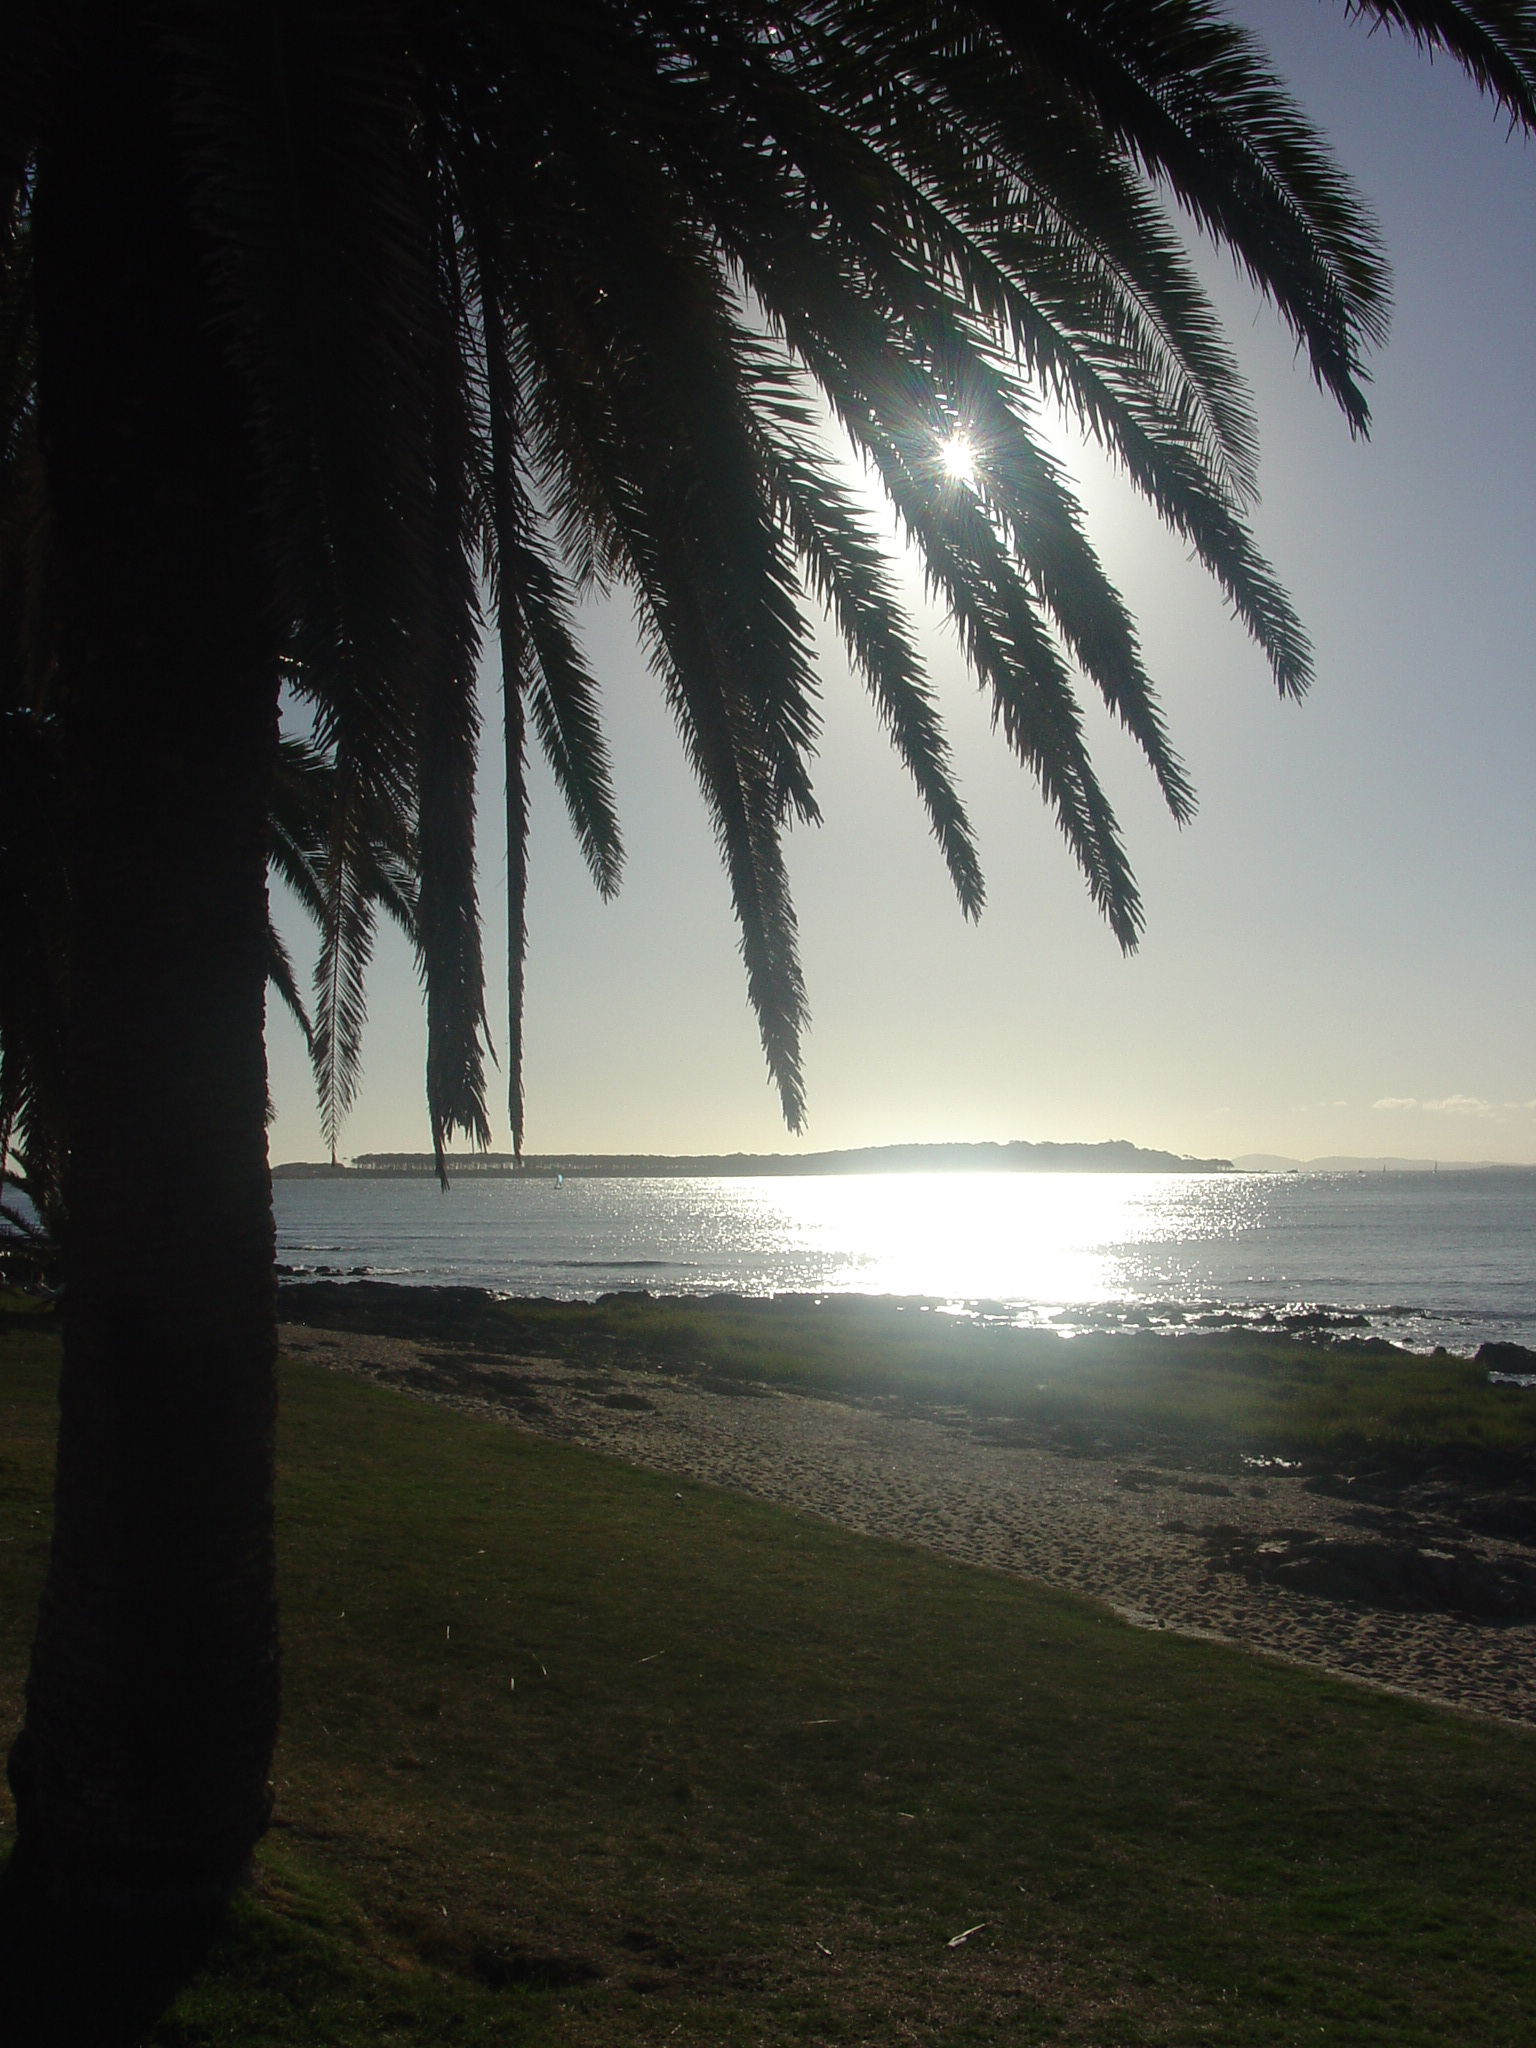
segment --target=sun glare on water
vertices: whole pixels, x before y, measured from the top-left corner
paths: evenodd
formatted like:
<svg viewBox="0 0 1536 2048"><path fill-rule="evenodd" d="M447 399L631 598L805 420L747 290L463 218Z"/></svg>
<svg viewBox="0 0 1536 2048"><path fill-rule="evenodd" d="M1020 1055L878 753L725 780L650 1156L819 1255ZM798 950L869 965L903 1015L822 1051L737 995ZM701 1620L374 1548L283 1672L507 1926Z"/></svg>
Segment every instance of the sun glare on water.
<svg viewBox="0 0 1536 2048"><path fill-rule="evenodd" d="M1124 1285L1123 1262L1114 1249L1148 1230L1152 1176L916 1174L811 1178L790 1184L763 1183L768 1202L791 1208L808 1245L824 1236L831 1246L858 1245L861 1254L827 1282L873 1293L969 1298L1007 1294L1056 1304L1107 1299Z"/></svg>

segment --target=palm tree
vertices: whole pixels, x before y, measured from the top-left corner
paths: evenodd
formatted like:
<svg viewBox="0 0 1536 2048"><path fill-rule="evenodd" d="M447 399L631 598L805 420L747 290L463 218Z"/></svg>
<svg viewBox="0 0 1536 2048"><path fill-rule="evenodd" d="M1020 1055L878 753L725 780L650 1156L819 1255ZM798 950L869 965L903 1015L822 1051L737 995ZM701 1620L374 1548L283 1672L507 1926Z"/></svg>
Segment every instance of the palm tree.
<svg viewBox="0 0 1536 2048"><path fill-rule="evenodd" d="M18 1247L23 1257L55 1263L62 1236L64 1137L63 1091L68 852L60 814L60 723L55 695L59 651L54 568L37 430L36 347L25 219L18 247L0 279L0 416L0 686L0 956L7 964L0 986L0 1225L0 1253ZM366 1008L364 982L380 908L415 939L414 833L409 817L373 808L358 826L350 803L345 838L334 829L342 798L334 757L313 740L287 734L278 743L270 824L270 864L320 930L321 947L314 977L313 1027L282 937L268 921L268 986L292 1013L311 1051L323 1126L335 1157L340 1128L358 1085ZM3 1200L6 1188L22 1193L30 1207L21 1211ZM338 838L348 850L345 866L336 860Z"/></svg>
<svg viewBox="0 0 1536 2048"><path fill-rule="evenodd" d="M306 704L334 776L322 886L340 963L361 959L355 907L370 818L408 831L427 999L432 1136L485 1140L484 1011L473 858L474 683L483 608L501 650L512 883L510 1081L518 1143L526 729L553 760L597 886L614 887L621 857L590 675L573 627L582 591L623 584L700 782L731 882L750 994L788 1121L799 1126L804 999L779 841L787 822L812 818L816 699L806 608L829 610L915 783L966 914L980 910L982 879L934 710L875 527L841 472L837 438L877 477L953 619L1006 742L1034 775L1113 930L1133 945L1141 909L1115 820L1086 753L1076 690L1086 684L1134 736L1175 816L1191 804L1127 615L1037 428L1043 404L1074 412L1205 564L1290 694L1308 682L1307 641L1249 533L1255 439L1238 374L1163 202L1234 251L1356 431L1366 426L1361 357L1385 324L1384 269L1356 200L1255 46L1206 0L565 0L533 10L474 0L16 0L0 72L0 194L9 339L35 334L37 458L49 539L62 818L68 850L66 1092L70 1253L56 1530L13 1778L21 1882L34 1896L137 1911L226 1894L265 1824L278 1683L271 1516L274 1314L262 1037L267 874L281 687ZM1453 54L1516 122L1536 126L1536 29L1528 0L1355 0L1351 10ZM957 435L977 452L974 484L957 485L942 456Z"/></svg>
<svg viewBox="0 0 1536 2048"><path fill-rule="evenodd" d="M0 1254L17 1249L22 1259L56 1264L64 1233L63 1042L67 1003L62 942L67 920L67 852L59 830L56 720L33 706L0 711L8 743L0 757L5 774L0 831L0 954L9 969L0 988L0 1226ZM321 943L313 977L313 1022L282 935L268 919L268 990L290 1011L310 1051L322 1124L335 1164L340 1132L360 1079L366 974L380 909L413 941L416 933L413 836L405 819L379 817L356 840L345 891L336 889L331 830L337 800L335 763L311 742L290 734L280 739L273 787L269 865L316 924ZM26 1198L27 1210L5 1202L8 1189Z"/></svg>

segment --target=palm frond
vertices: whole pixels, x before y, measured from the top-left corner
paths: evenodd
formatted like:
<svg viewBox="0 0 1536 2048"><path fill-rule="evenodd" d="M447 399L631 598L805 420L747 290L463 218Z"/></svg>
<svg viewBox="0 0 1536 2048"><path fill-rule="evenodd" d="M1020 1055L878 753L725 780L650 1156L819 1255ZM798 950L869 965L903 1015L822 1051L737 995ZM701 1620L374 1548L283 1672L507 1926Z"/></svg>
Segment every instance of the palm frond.
<svg viewBox="0 0 1536 2048"><path fill-rule="evenodd" d="M1103 135L1169 189L1185 213L1230 250L1287 321L1308 355L1315 376L1358 430L1369 418L1361 380L1362 350L1384 334L1387 276L1372 247L1373 222L1314 128L1274 75L1256 41L1205 0L1093 0L1025 15L997 0L978 0L973 10L986 21L994 49L1016 59L1027 76L1044 63L1088 106Z"/></svg>
<svg viewBox="0 0 1536 2048"><path fill-rule="evenodd" d="M269 985L274 987L302 1033L307 1047L313 1055L314 1035L307 1009L300 993L290 954L277 928L269 922L267 936ZM335 1145L332 1139L332 1154L334 1159Z"/></svg>
<svg viewBox="0 0 1536 2048"><path fill-rule="evenodd" d="M1481 90L1497 101L1515 125L1536 130L1536 19L1528 0L1346 0L1346 11L1370 24L1406 32L1421 50L1444 49L1456 58Z"/></svg>
<svg viewBox="0 0 1536 2048"><path fill-rule="evenodd" d="M464 391L444 348L432 354L440 372L433 395L431 525L442 588L423 609L417 626L423 640L414 750L417 771L418 951L427 1009L427 1101L438 1177L446 1187L446 1149L452 1134L462 1133L483 1149L490 1144L484 1069L487 1030L475 865L475 777L479 724L476 689L479 647L478 608L471 570L474 530L470 484L471 432ZM463 345L464 312L459 303L455 253L445 242L436 252L446 276L450 317Z"/></svg>
<svg viewBox="0 0 1536 2048"><path fill-rule="evenodd" d="M984 883L970 825L951 775L949 748L893 583L887 552L828 469L824 432L818 445L811 414L782 372L774 372L764 359L756 368L767 475L811 588L836 619L851 661L863 677L883 724L921 796L964 914L977 917L984 902Z"/></svg>
<svg viewBox="0 0 1536 2048"><path fill-rule="evenodd" d="M492 522L488 575L499 624L504 616L513 635L511 667L503 649L503 675L518 675L540 743L560 789L577 841L600 894L609 898L619 886L623 856L608 753L599 715L599 686L581 654L569 584L544 546L516 444L521 427L520 362L515 358L494 293L482 285L481 305L487 341L487 434L490 456L486 493Z"/></svg>
<svg viewBox="0 0 1536 2048"><path fill-rule="evenodd" d="M357 804L348 801L353 787L344 763L337 777L334 812L326 842L315 860L320 946L314 976L314 1010L310 1044L323 1135L333 1164L338 1154L342 1124L355 1099L361 1072L363 1034L367 1016L366 979L376 932L375 901L362 876L364 861L358 854Z"/></svg>
<svg viewBox="0 0 1536 2048"><path fill-rule="evenodd" d="M425 621L442 602L440 537L432 521L435 393L457 348L432 251L433 200L413 145L405 54L380 23L362 36L356 7L324 0L313 8L279 8L260 21L243 10L196 10L182 28L177 116L184 133L193 215L208 251L212 283L262 430L277 599L293 623L291 686L314 707L318 739L329 747L344 731L355 770L386 811L404 808L414 787L415 707L429 683L421 668Z"/></svg>
<svg viewBox="0 0 1536 2048"><path fill-rule="evenodd" d="M524 304L524 329L542 375L533 402L560 417L558 450L568 471L580 466L586 499L601 492L601 522L606 544L637 592L646 638L706 795L731 880L753 1001L768 1058L792 1124L802 1115L797 1047L804 1003L778 841L779 824L789 815L816 815L806 764L815 733L814 685L794 566L775 521L749 418L742 407L741 333L706 258L633 169L618 186L636 199L637 211L608 227L584 217L577 246L603 255L600 291L559 263L559 246L571 241L572 222L540 209L551 246L536 253L540 305ZM685 297L692 315L680 328L667 309ZM662 222L637 210L642 195L656 207ZM589 138L588 160L603 155L602 138Z"/></svg>
<svg viewBox="0 0 1536 2048"><path fill-rule="evenodd" d="M525 1129L524 1068L524 1023L526 978L529 805L527 780L525 694L529 684L520 598L528 569L521 559L526 526L517 486L513 441L517 420L515 386L508 361L505 329L494 292L486 289L482 265L480 299L485 345L489 474L485 488L488 510L489 572L502 667L504 805L507 873L507 955L506 959L508 1111L515 1159L522 1158Z"/></svg>

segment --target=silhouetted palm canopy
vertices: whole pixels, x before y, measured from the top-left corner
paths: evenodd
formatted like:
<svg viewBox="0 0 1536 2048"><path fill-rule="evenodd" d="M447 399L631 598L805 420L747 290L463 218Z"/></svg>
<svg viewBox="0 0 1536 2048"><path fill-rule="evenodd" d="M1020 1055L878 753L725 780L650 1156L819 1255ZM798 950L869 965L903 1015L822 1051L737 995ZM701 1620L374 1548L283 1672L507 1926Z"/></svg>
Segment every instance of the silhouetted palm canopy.
<svg viewBox="0 0 1536 2048"><path fill-rule="evenodd" d="M1115 934L1134 944L1141 910L1114 818L1085 749L1075 685L1082 678L1135 737L1176 817L1191 808L1129 620L1040 430L1043 407L1062 404L1098 438L1207 567L1291 694L1309 678L1304 634L1248 532L1256 442L1242 386L1164 200L1235 251L1356 429L1367 422L1360 353L1383 330L1385 278L1359 205L1253 43L1203 0L761 3L240 5L183 3L120 9L133 89L149 95L202 266L206 308L246 393L272 595L289 626L285 660L346 790L418 825L433 1129L485 1138L482 993L470 815L482 598L505 664L512 880L512 1120L519 1141L524 722L552 760L598 887L617 884L620 848L591 675L575 632L575 600L594 586L625 585L707 801L734 895L751 997L788 1121L800 1124L803 996L780 842L787 821L812 818L816 699L806 599L828 606L920 792L966 913L983 900L976 854L874 514L828 440L832 420L881 482L962 640L1006 741L1033 773ZM13 233L31 211L94 12L22 4L1 130ZM1364 0L1354 11L1447 47L1519 120L1532 118L1531 10L1510 0ZM346 802L337 809L329 926L343 953L355 834ZM978 450L975 486L956 486L940 454L955 432Z"/></svg>
<svg viewBox="0 0 1536 2048"><path fill-rule="evenodd" d="M486 1137L484 1000L473 857L477 663L487 620L503 660L512 893L512 1096L517 1137L528 731L551 759L598 887L615 886L621 857L592 676L575 631L584 592L624 587L703 790L732 886L751 998L789 1122L800 1122L803 999L780 840L815 812L813 612L829 610L924 803L965 912L980 908L981 874L871 497L846 451L876 479L958 632L1005 741L1038 781L1104 915L1129 946L1141 911L1113 816L1086 754L1078 692L1096 694L1137 740L1175 816L1191 808L1128 618L1041 429L1046 407L1071 412L1207 566L1288 693L1307 685L1305 636L1249 535L1256 443L1240 380L1187 255L1177 215L1232 251L1355 430L1366 425L1362 356L1385 322L1384 271L1359 205L1254 45L1205 0L548 0L12 0L0 36L0 393L5 394L0 709L6 745L37 748L30 798L58 815L62 868L9 931L56 975L0 1016L62 1071L70 1237L55 1530L13 1779L20 1868L51 1902L147 1900L156 1912L228 1890L265 1822L278 1681L271 1501L276 1337L262 1032L281 691L307 711L327 790L309 880L328 945L334 1103L344 1107L382 846L399 856L424 968L433 1138ZM1357 0L1351 11L1451 53L1519 125L1536 126L1536 26L1528 0ZM957 433L977 450L975 483L956 483L942 453Z"/></svg>

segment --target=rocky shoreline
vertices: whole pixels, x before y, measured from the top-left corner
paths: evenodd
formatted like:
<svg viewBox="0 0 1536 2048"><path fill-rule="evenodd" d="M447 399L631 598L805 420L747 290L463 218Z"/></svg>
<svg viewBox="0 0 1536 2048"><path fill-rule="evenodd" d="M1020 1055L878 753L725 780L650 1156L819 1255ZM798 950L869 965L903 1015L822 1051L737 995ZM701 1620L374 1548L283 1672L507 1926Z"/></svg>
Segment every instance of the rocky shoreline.
<svg viewBox="0 0 1536 2048"><path fill-rule="evenodd" d="M596 1355L491 1349L423 1323L409 1334L288 1322L282 1334L287 1352L453 1408L678 1475L754 1495L845 1526L1093 1597L1135 1623L1223 1640L1450 1707L1536 1726L1536 1511L1526 1489L1450 1473L1303 1472L1280 1464L1114 1440L1059 1442L1013 1420L898 1398L843 1399ZM299 1290L285 1291L285 1313L306 1313Z"/></svg>

